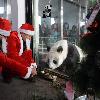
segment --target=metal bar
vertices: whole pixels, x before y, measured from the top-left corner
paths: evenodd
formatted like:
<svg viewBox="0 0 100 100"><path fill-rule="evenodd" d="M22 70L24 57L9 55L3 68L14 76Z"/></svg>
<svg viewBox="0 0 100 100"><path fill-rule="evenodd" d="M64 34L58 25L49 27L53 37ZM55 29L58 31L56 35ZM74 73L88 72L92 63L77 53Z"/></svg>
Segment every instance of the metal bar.
<svg viewBox="0 0 100 100"><path fill-rule="evenodd" d="M79 22L78 27L78 31L79 41L80 39L80 28L81 16L81 4L79 4L79 20L78 24ZM80 3L80 2L79 1L79 3Z"/></svg>
<svg viewBox="0 0 100 100"><path fill-rule="evenodd" d="M33 15L34 13L33 21L34 25L35 33L33 37L33 44L34 42L33 51L33 55L35 52L36 56L37 64L38 62L38 52L39 38L39 29L38 16L38 6L39 0L32 0L33 6Z"/></svg>
<svg viewBox="0 0 100 100"><path fill-rule="evenodd" d="M61 0L61 39L63 39L63 0Z"/></svg>

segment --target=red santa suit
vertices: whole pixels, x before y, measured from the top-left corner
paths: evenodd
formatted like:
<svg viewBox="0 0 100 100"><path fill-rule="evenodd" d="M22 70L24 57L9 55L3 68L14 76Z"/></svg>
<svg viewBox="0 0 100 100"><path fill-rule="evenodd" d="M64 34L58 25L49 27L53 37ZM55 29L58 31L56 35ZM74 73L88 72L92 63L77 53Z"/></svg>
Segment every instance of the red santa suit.
<svg viewBox="0 0 100 100"><path fill-rule="evenodd" d="M17 58L21 61L18 62L18 61L11 60L13 59L8 59L6 56L5 58L1 52L0 51L1 56L0 57L0 67L1 65L3 69L2 73L6 71L6 70L10 72L11 75L8 75L9 78L9 76L12 77L15 72L17 76L18 75L21 77L25 78L29 78L32 72L32 68L33 68L32 64L29 64L29 62L32 62L30 58L33 58L31 57L32 53L31 51L28 51L24 53L23 53L22 57L23 55L24 59L21 59L21 57ZM9 47L8 43L7 44L7 39L9 35L10 35L11 28L11 24L9 20L4 19L0 18L0 34L5 37L2 38L2 50L6 55L7 52L7 47ZM30 55L29 59L26 60L28 61L25 60L26 58L25 54L26 55ZM9 55L9 57L13 58L14 58L14 56L12 57ZM11 49L8 48L8 49L9 50ZM5 38L6 36L7 38ZM16 58L16 55L15 56ZM20 63L21 62L23 63Z"/></svg>
<svg viewBox="0 0 100 100"><path fill-rule="evenodd" d="M13 72L13 74L17 75L23 78L24 77L27 75L28 69L26 66L20 63L19 63L16 61L7 57L7 56L0 51L0 66L2 66L4 68Z"/></svg>
<svg viewBox="0 0 100 100"><path fill-rule="evenodd" d="M19 36L21 35L17 34L19 33L15 31L11 32L11 33L9 37L8 36L7 43L8 43L7 46L7 56L13 59L14 59L19 62L25 65L29 66L33 63L34 65L34 62L32 58L32 50L25 50L24 53L22 49L24 48L20 48L24 46L20 46L24 44L23 43Z"/></svg>
<svg viewBox="0 0 100 100"><path fill-rule="evenodd" d="M32 50L30 48L30 41L26 41L26 45L28 50L23 51L23 41L21 36L18 32L14 31L10 33L10 35L7 39L7 55L8 57L13 59L17 61L26 66L37 67L36 64L32 58ZM22 32L26 34L33 35L34 33L33 34L34 31L33 26L29 24L26 23L22 25L20 29L20 32Z"/></svg>

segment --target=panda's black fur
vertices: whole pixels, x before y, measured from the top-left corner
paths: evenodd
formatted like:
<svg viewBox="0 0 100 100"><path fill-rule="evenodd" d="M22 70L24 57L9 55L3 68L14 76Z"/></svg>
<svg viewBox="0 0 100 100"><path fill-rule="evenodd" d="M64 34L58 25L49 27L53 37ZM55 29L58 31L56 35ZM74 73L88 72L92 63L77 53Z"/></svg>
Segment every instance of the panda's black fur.
<svg viewBox="0 0 100 100"><path fill-rule="evenodd" d="M63 63L57 68L55 69L57 70L64 73L65 74L66 74L71 77L74 76L78 69L80 69L80 63L81 63L80 59L80 55L79 51L76 46L77 45L75 45L71 43L66 40L67 41L68 49L67 47L68 53L66 57L66 59L64 59ZM58 47L56 52L59 52L57 53L62 52L59 50L61 50L61 46ZM46 48L49 50L47 51L50 51L50 47ZM65 49L63 48L62 48L63 51ZM56 44L57 43L53 44L56 45Z"/></svg>
<svg viewBox="0 0 100 100"><path fill-rule="evenodd" d="M86 25L89 32L87 34L83 35L80 42L80 47L81 45L82 51L83 49L86 54L87 52L87 55L85 59L86 60L83 60L80 64L76 64L79 62L79 56L78 52L75 51L78 51L74 48L76 48L76 46L69 43L68 44L68 54L66 58L61 65L60 67L59 65L60 71L63 70L64 70L66 74L72 75L73 77L72 82L73 80L74 84L81 93L82 94L86 93L89 87L90 88L91 88L95 90L95 94L100 98L100 77L99 79L100 75L100 3L99 3L92 9L94 10L90 13L92 14L88 16L88 18L87 25ZM71 53L72 55L69 54ZM92 21L91 19L92 17ZM93 93L92 91L91 93ZM72 60L73 59L75 60ZM74 65L76 66L73 66Z"/></svg>
<svg viewBox="0 0 100 100"><path fill-rule="evenodd" d="M97 58L94 53L94 55L91 55L83 56L82 60L80 62L80 55L78 50L76 46L77 45L75 45L71 43L67 42L68 46L68 53L65 60L63 62L56 70L60 70L59 71L64 73L68 75L74 83L75 86L77 90L78 91L82 94L86 93L86 92L89 87L93 87L95 90L99 91L100 87L99 84L100 86L100 82L96 82L98 81L98 76L100 76L100 68L96 64L95 62ZM59 52L61 52L60 49ZM57 50L56 52L58 52ZM61 50L61 47L60 48ZM99 54L100 56L100 53ZM100 63L99 64L100 66Z"/></svg>
<svg viewBox="0 0 100 100"><path fill-rule="evenodd" d="M70 76L73 76L75 71L76 71L78 67L77 67L80 61L80 56L78 51L76 47L75 48L75 44L74 46L73 44L68 42L68 53L66 58L61 65L62 66L60 66L56 69Z"/></svg>

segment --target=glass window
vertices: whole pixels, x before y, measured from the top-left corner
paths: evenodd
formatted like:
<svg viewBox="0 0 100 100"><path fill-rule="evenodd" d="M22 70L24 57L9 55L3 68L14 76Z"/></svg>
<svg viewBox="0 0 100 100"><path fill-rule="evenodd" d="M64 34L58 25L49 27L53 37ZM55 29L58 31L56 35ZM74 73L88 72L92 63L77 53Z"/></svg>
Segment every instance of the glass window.
<svg viewBox="0 0 100 100"><path fill-rule="evenodd" d="M60 26L61 22L60 12L61 6L61 0L39 0L38 8L39 10L39 49L38 47L39 55L39 59L44 61L46 60L45 56L47 51L47 46L52 46L52 44L53 44L57 41L61 39L61 27L60 29L61 25Z"/></svg>
<svg viewBox="0 0 100 100"><path fill-rule="evenodd" d="M78 0L74 0L70 1L63 0L63 33L64 39L66 39L71 42L75 44L78 44L80 39L80 35L83 33L85 28L84 29L85 21L85 1L83 2L78 2Z"/></svg>
<svg viewBox="0 0 100 100"><path fill-rule="evenodd" d="M2 17L6 18L7 6L7 0L0 0L0 17Z"/></svg>
<svg viewBox="0 0 100 100"><path fill-rule="evenodd" d="M39 0L39 7L38 5L39 9L39 50L40 52L44 52L45 51L47 46L50 46L57 41L60 40L61 36L60 23L61 22L60 19L60 11L61 5L60 0L52 0L50 1L52 2L48 2L51 0L45 0L46 1L42 0Z"/></svg>
<svg viewBox="0 0 100 100"><path fill-rule="evenodd" d="M81 34L83 34L85 29L85 22L86 10L85 5L86 7L86 3L84 0L83 2L78 0L45 0L46 1L42 0L39 0L38 8L39 12L39 18L38 16L39 20L38 19L39 23L39 46L38 50L40 54L42 54L46 53L47 50L46 49L47 46L52 46L52 44L53 44L57 41L63 38L64 39L66 39L71 42L75 44L79 44L79 42ZM61 8L63 11L63 15L61 15ZM61 2L63 1L63 3Z"/></svg>

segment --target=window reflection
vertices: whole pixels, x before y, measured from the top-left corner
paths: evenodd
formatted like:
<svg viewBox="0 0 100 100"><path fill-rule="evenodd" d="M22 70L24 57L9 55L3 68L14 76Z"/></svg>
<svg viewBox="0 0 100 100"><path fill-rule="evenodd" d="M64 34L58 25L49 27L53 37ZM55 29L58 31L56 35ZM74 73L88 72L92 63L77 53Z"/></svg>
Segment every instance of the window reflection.
<svg viewBox="0 0 100 100"><path fill-rule="evenodd" d="M3 14L4 12L4 7L0 7L0 14Z"/></svg>

